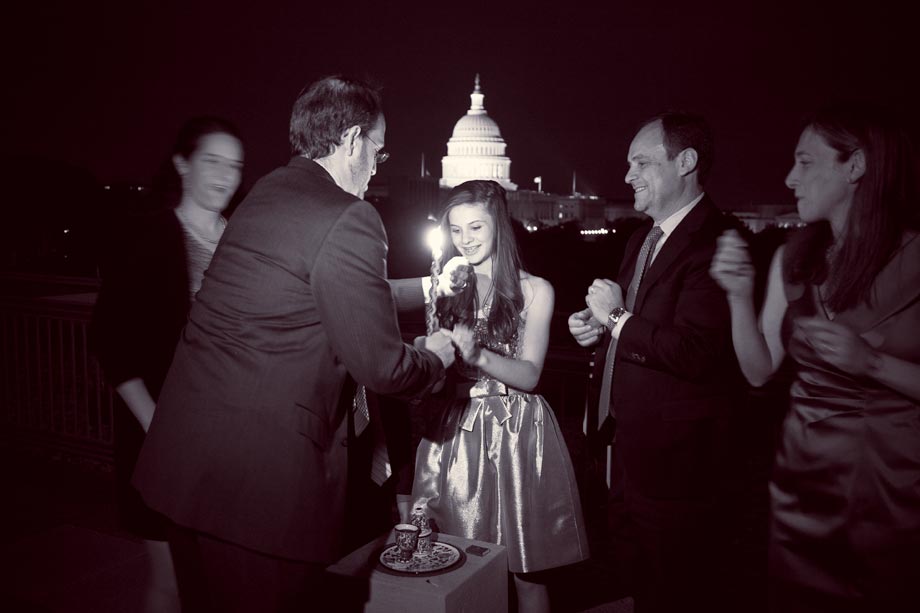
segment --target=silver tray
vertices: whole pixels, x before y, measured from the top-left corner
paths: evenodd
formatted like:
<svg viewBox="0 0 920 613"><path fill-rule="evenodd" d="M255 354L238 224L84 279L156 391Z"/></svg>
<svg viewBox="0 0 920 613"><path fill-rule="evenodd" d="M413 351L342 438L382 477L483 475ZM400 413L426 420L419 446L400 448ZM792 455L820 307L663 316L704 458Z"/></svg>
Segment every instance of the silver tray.
<svg viewBox="0 0 920 613"><path fill-rule="evenodd" d="M416 552L410 560L400 560L398 556L398 547L394 544L388 546L380 553L379 560L384 568L399 574L417 575L445 571L460 562L463 556L457 548L447 543L433 541L431 553L423 555Z"/></svg>

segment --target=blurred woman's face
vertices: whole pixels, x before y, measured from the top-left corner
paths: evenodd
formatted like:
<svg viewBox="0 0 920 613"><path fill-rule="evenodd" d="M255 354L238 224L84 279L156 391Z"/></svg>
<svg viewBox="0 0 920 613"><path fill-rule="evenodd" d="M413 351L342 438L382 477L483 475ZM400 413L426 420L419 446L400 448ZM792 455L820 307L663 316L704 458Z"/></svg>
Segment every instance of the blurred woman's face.
<svg viewBox="0 0 920 613"><path fill-rule="evenodd" d="M483 204L476 203L454 206L448 213L448 220L452 242L459 253L467 258L470 264L474 266L481 263L491 256L494 250L495 236L495 226L494 219Z"/></svg>
<svg viewBox="0 0 920 613"><path fill-rule="evenodd" d="M802 132L795 153L795 164L786 177L786 185L794 191L799 215L803 221L808 222L823 220L829 221L835 229L842 229L845 225L848 211L857 184L850 180L851 175L849 162L839 162L838 151L830 146L820 134L809 127Z"/></svg>
<svg viewBox="0 0 920 613"><path fill-rule="evenodd" d="M195 204L207 210L218 212L223 211L240 185L243 162L243 150L241 142L234 136L224 133L212 133L202 137L196 150L187 159L179 155L174 156L174 163L182 179L183 191L183 199L189 199Z"/></svg>

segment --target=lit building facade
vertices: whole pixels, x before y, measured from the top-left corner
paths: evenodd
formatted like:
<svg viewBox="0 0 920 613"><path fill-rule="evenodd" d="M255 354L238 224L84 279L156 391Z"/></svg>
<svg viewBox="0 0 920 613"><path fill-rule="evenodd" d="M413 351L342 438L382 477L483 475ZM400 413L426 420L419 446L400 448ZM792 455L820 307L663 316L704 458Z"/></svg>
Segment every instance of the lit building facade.
<svg viewBox="0 0 920 613"><path fill-rule="evenodd" d="M635 210L632 198L609 198L578 193L573 175L572 193L566 195L531 189L520 189L510 178L511 159L506 155L506 144L496 123L486 112L479 75L477 73L470 99L470 109L455 124L451 138L447 141L447 155L442 158L442 179L429 177L422 163L421 177L393 177L384 185L378 176L373 182L366 197L375 203L394 228L400 223L405 225L407 219L420 219L418 227L413 227L407 240L414 240L437 214L450 189L466 181L477 179L494 180L506 188L509 214L531 231L567 224L577 224L588 239L624 222L645 219L645 215ZM777 205L750 205L733 211L753 232L776 226L783 228L802 224L793 207Z"/></svg>

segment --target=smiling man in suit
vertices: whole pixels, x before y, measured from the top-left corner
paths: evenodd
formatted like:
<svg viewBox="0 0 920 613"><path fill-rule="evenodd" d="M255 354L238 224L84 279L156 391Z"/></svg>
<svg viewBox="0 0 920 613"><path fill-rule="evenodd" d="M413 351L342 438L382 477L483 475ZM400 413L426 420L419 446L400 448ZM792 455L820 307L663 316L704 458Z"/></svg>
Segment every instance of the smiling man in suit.
<svg viewBox="0 0 920 613"><path fill-rule="evenodd" d="M325 599L319 573L341 554L349 441L368 419L363 389L409 398L427 393L442 377L455 356L448 336L437 332L414 347L403 343L397 326L396 306L385 268L387 241L378 212L362 198L378 163L383 163L386 126L379 92L362 81L332 76L310 85L295 102L290 124L290 140L295 154L289 164L260 179L240 205L223 235L182 335L132 481L150 506L174 521L170 542L174 552L183 610L248 611L307 610ZM421 283L416 283L412 298L422 303Z"/></svg>
<svg viewBox="0 0 920 613"><path fill-rule="evenodd" d="M701 187L712 164L712 137L707 123L697 115L674 112L653 117L641 126L629 147L626 182L635 190L634 208L650 217L629 239L617 281L598 279L588 289L585 309L569 317L569 330L579 344L588 347L599 343L589 406L599 417L587 421L607 433L614 418L616 423L611 508L616 526L624 526L629 545L612 542L612 546L636 554L627 566L634 570L636 611L674 611L704 605L716 608L715 574L718 552L722 550L719 515L726 489L726 457L730 444L728 429L730 414L739 404L743 388L733 352L727 302L708 272L717 237L734 222L715 207Z"/></svg>

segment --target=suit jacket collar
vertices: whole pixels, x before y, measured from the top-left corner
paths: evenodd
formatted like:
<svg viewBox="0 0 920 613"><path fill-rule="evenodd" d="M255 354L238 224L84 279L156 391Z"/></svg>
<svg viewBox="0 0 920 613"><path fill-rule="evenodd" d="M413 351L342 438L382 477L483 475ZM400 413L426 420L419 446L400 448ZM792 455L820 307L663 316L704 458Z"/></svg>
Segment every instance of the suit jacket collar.
<svg viewBox="0 0 920 613"><path fill-rule="evenodd" d="M644 276L635 301L634 310L639 313L645 296L650 287L667 271L706 223L711 216L719 212L717 208L708 195L704 195L700 202L696 205L672 232ZM643 235L647 233L649 227Z"/></svg>
<svg viewBox="0 0 920 613"><path fill-rule="evenodd" d="M325 168L313 160L300 155L294 155L289 162L288 167L303 170L334 183L336 183L334 179Z"/></svg>

